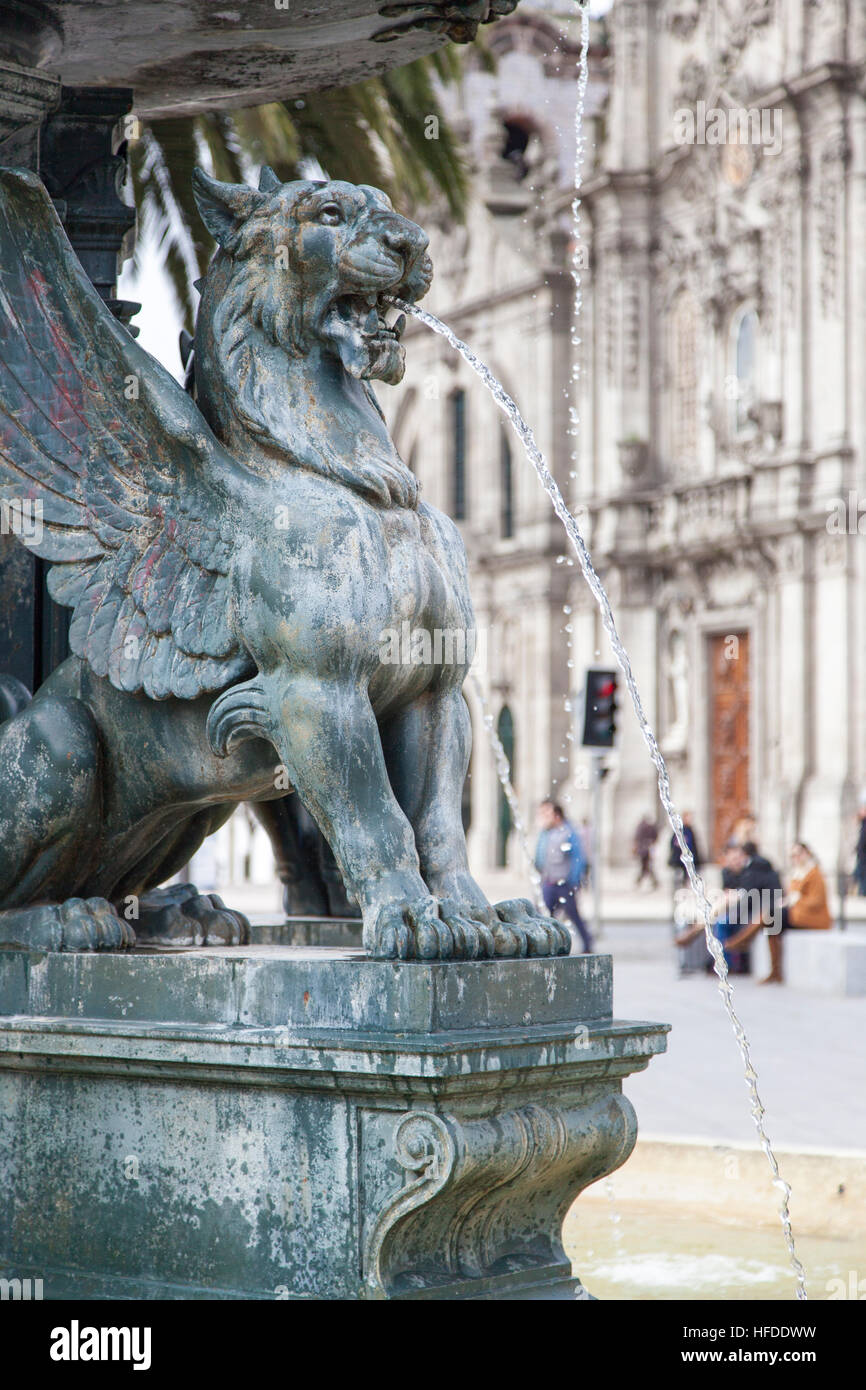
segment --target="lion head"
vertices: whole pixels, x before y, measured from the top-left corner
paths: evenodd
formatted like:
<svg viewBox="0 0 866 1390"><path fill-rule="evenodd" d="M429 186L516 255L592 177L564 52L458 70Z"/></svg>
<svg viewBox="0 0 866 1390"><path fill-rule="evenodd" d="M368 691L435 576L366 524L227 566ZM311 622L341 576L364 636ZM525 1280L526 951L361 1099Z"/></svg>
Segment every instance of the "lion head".
<svg viewBox="0 0 866 1390"><path fill-rule="evenodd" d="M246 291L246 312L292 355L307 354L316 343L331 350L355 379L378 379L393 385L401 380L406 362L399 339L406 319L393 310L394 298L412 302L426 293L432 278L427 236L418 225L395 212L389 198L378 188L338 181L280 183L271 170L265 169L258 192L243 185L225 185L196 170L194 181L195 197L206 226L231 262L235 277Z"/></svg>
<svg viewBox="0 0 866 1390"><path fill-rule="evenodd" d="M369 382L375 379L394 384L402 379L405 363L400 337L406 320L393 301L414 302L427 291L433 274L424 231L394 210L387 196L378 189L337 181L281 181L266 167L258 189L218 182L196 169L193 189L204 221L220 247L205 276L195 338L195 376L198 402L209 424L239 459L254 467L264 454L329 476L385 504L416 505L418 483L398 455Z"/></svg>

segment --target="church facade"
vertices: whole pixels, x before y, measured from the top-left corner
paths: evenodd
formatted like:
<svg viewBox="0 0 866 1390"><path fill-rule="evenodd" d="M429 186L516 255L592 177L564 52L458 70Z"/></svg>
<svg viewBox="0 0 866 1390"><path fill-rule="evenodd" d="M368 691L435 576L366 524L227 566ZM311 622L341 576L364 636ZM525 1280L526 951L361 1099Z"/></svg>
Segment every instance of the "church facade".
<svg viewBox="0 0 866 1390"><path fill-rule="evenodd" d="M866 9L829 0L616 0L602 20L593 20L580 238L574 243L571 212L579 25L575 8L524 3L491 34L498 69L469 68L454 107L472 169L473 198L465 227L426 213L437 274L428 304L487 362L520 406L580 522L612 603L651 723L669 764L676 803L692 813L702 844L716 854L738 818L754 815L764 851L781 858L794 836L806 839L830 873L849 862L852 827L866 772ZM407 379L386 405L401 453L418 473L425 497L454 516L466 539L478 620L478 683L509 758L522 818L531 824L536 802L549 792L566 797L576 820L589 813L589 767L575 735L576 704L586 665L611 663L607 637L546 495L487 390L444 341L411 324ZM623 862L638 818L656 806L654 769L622 688L617 746L607 759L605 857ZM464 810L476 865L519 865L522 851L486 745L482 706L469 689L476 743ZM575 332L572 260L580 267L583 307ZM574 372L579 423L573 434Z"/></svg>

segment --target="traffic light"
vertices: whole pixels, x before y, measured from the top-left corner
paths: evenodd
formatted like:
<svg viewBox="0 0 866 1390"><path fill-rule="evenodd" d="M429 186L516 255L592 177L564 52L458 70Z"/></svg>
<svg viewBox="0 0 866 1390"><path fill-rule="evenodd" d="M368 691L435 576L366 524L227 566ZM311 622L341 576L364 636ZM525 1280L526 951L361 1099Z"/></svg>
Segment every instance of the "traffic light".
<svg viewBox="0 0 866 1390"><path fill-rule="evenodd" d="M616 671L611 669L589 668L586 673L583 706L583 732L581 741L583 746L601 748L613 748L615 738L617 705L616 698L618 679Z"/></svg>

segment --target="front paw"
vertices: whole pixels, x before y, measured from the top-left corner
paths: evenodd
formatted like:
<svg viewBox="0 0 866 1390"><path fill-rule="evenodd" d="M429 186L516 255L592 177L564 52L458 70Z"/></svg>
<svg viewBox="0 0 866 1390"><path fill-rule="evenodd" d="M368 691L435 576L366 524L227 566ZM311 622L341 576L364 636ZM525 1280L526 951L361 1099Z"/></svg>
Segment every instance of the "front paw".
<svg viewBox="0 0 866 1390"><path fill-rule="evenodd" d="M571 947L571 938L566 928L553 919L540 915L528 899L512 899L496 904L494 909L499 923L495 929L496 955L501 957L530 956L537 957L569 955Z"/></svg>
<svg viewBox="0 0 866 1390"><path fill-rule="evenodd" d="M455 937L449 924L440 917L438 903L432 896L425 896L408 902L393 901L380 906L369 919L365 916L363 932L364 948L375 959L426 960L447 960L457 954Z"/></svg>
<svg viewBox="0 0 866 1390"><path fill-rule="evenodd" d="M450 929L454 943L454 954L456 958L466 959L493 958L496 954L496 930L498 923L494 910L489 904L479 905L473 900L446 898L440 899L440 915Z"/></svg>
<svg viewBox="0 0 866 1390"><path fill-rule="evenodd" d="M235 945L248 943L250 934L249 922L243 914L228 908L217 894L200 894L192 884L180 884L154 890L142 896L139 903L139 919L136 925L137 938L143 943L169 945Z"/></svg>

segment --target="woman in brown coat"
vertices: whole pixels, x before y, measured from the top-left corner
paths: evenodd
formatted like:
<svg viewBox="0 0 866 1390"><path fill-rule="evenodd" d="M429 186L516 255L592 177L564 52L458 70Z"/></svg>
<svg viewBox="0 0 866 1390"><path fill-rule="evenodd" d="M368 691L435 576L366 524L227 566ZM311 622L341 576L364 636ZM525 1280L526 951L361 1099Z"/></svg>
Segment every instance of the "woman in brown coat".
<svg viewBox="0 0 866 1390"><path fill-rule="evenodd" d="M791 855L792 873L789 881L788 906L788 918L790 927L814 930L829 929L833 924L828 905L825 880L816 859L807 846L801 842L796 842L792 848Z"/></svg>

